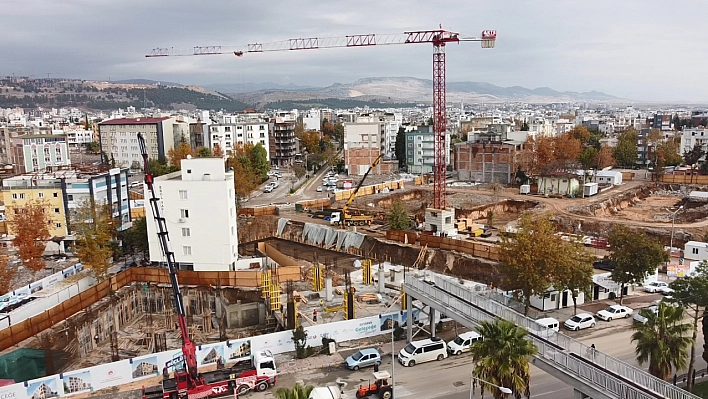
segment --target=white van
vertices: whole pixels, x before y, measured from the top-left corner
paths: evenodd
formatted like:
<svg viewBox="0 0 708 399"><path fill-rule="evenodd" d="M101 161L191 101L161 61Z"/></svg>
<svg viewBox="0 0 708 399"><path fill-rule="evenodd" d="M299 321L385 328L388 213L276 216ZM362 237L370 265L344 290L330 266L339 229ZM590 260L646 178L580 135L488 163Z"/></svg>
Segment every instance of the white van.
<svg viewBox="0 0 708 399"><path fill-rule="evenodd" d="M549 335L549 330L554 330L555 332L559 332L559 322L557 319L550 317L538 319L534 321L537 325L534 332L538 335Z"/></svg>
<svg viewBox="0 0 708 399"><path fill-rule="evenodd" d="M447 347L447 351L452 355L459 355L463 352L469 351L474 343L480 340L482 340L482 336L476 332L470 331L459 335L452 341L448 342Z"/></svg>
<svg viewBox="0 0 708 399"><path fill-rule="evenodd" d="M433 338L412 342L410 343L399 352L398 357L398 361L405 367L434 360L442 360L448 357L447 344L438 337L433 337Z"/></svg>

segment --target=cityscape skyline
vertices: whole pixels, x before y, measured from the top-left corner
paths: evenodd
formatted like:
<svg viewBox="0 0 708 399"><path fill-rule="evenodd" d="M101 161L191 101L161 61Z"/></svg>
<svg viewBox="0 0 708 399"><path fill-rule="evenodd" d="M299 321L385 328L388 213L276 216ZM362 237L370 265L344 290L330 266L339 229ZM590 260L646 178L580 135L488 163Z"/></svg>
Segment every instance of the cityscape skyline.
<svg viewBox="0 0 708 399"><path fill-rule="evenodd" d="M391 1L383 3L366 0L357 8L305 0L265 9L259 4L200 3L199 9L184 1L141 2L133 0L94 2L83 0L59 2L10 0L0 28L0 48L6 56L3 74L10 74L107 80L146 79L177 82L185 85L238 84L269 82L321 87L372 76L410 76L430 80L432 46L427 45L250 54L237 58L232 56L144 58L155 47L187 48L211 45L238 45L305 37L326 37L373 33L401 33L405 31L442 28L477 37L485 29L498 30L497 48L483 51L477 42L447 46L448 81L486 82L500 86L549 87L559 91L585 92L594 90L636 101L704 102L707 83L696 79L706 58L705 42L690 39L704 36L708 31L699 19L708 9L708 4L688 0L683 8L670 4L652 4L650 8L638 0L619 3L602 0L581 6L544 0L530 2L474 3L454 0L441 3ZM684 32L691 26L691 36Z"/></svg>

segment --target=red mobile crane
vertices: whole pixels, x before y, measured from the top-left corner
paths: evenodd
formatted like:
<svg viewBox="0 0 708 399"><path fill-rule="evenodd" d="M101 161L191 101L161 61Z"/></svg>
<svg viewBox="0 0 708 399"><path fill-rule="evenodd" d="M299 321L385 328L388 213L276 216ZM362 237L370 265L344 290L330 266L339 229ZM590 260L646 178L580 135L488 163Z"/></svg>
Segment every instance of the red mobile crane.
<svg viewBox="0 0 708 399"><path fill-rule="evenodd" d="M165 219L161 213L154 187L154 179L150 170L147 148L143 134L138 132L138 140L144 164L145 182L150 194L149 199L154 219L157 224L159 240L162 251L165 256L173 292L175 306L182 339L182 356L169 362L165 366L166 370L177 364L184 363L184 370L176 370L172 379L165 375L161 387L143 388L143 399L197 399L221 396L235 392L243 394L253 389L262 391L275 383L276 376L275 362L270 351L260 351L253 355L251 361L240 362L227 369L220 369L211 372L199 373L196 351L197 347L190 338L185 319L186 315L183 300L178 281L176 263L174 255L169 246L169 237Z"/></svg>
<svg viewBox="0 0 708 399"><path fill-rule="evenodd" d="M494 48L497 32L493 30L483 30L481 38L471 37L464 37L457 33L443 30L441 25L440 29L432 30L406 32L402 34L363 34L340 37L310 38L300 38L268 43L257 43L239 47L223 46L196 46L189 50L184 51L165 48L155 48L145 57L186 56L232 54L240 57L247 53L260 53L264 52L332 48L374 46L399 44L428 43L433 43L433 119L434 141L434 198L433 209L445 209L446 205L445 193L446 189L446 157L448 149L444 146L447 127L446 104L446 72L445 47L447 43L456 43L468 41L480 41L483 48Z"/></svg>

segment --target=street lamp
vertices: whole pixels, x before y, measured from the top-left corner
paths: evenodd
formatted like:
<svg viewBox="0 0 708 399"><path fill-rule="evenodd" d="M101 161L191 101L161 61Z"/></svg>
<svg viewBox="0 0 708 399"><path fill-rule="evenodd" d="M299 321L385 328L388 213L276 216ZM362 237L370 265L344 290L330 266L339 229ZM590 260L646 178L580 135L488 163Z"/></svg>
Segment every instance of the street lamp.
<svg viewBox="0 0 708 399"><path fill-rule="evenodd" d="M682 210L685 208L682 204L672 215L672 224L670 240L669 255L669 262L671 261L670 260L673 248L673 241L674 233L675 219L676 215Z"/></svg>
<svg viewBox="0 0 708 399"><path fill-rule="evenodd" d="M508 388L504 387L488 382L476 377L473 376L475 375L471 375L470 391L470 395L469 398L472 399L473 395L473 381L476 380L481 382L492 386L498 388L499 391L504 394L511 394L512 390Z"/></svg>
<svg viewBox="0 0 708 399"><path fill-rule="evenodd" d="M394 338L395 324L394 327L391 331L391 347L392 359L391 368L392 366L391 375L391 383L392 391L395 391L395 362L397 361L397 357L395 351ZM395 396L395 392L393 392L394 394Z"/></svg>

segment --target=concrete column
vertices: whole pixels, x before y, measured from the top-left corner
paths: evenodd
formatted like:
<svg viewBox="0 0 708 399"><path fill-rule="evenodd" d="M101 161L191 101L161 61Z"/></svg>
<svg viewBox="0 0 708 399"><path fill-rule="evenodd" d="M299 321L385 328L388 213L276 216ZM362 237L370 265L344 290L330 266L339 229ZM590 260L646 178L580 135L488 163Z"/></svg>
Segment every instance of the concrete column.
<svg viewBox="0 0 708 399"><path fill-rule="evenodd" d="M381 295L385 293L385 271L382 263L379 265L378 276L378 291Z"/></svg>
<svg viewBox="0 0 708 399"><path fill-rule="evenodd" d="M333 299L333 291L332 287L333 285L332 278L328 276L328 277L325 278L325 299L327 303L331 303Z"/></svg>
<svg viewBox="0 0 708 399"><path fill-rule="evenodd" d="M435 337L436 332L435 331L436 326L435 319L435 309L431 307L429 307L429 329L431 336L431 337Z"/></svg>
<svg viewBox="0 0 708 399"><path fill-rule="evenodd" d="M413 338L413 334L412 330L413 324L413 319L412 306L413 298L409 295L407 295L407 341L408 343L412 342Z"/></svg>
<svg viewBox="0 0 708 399"><path fill-rule="evenodd" d="M590 397L586 395L582 392L577 389L574 389L574 399L585 399Z"/></svg>

